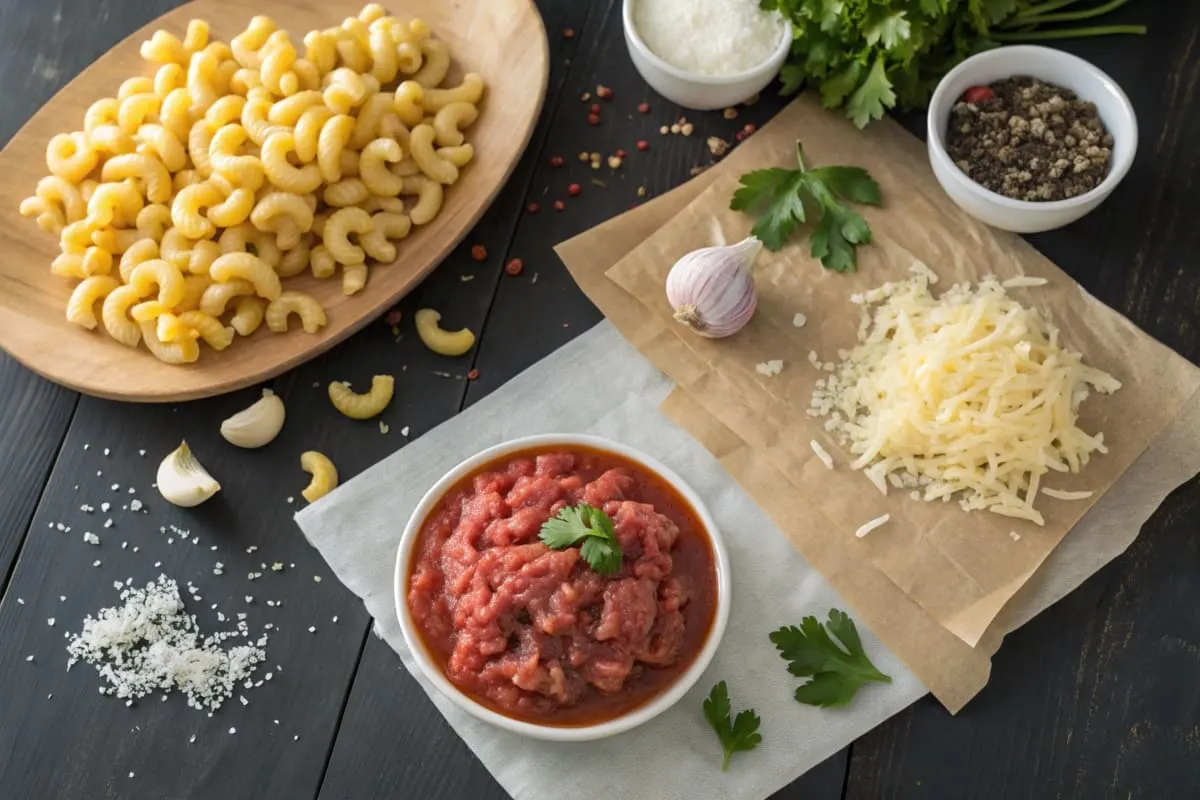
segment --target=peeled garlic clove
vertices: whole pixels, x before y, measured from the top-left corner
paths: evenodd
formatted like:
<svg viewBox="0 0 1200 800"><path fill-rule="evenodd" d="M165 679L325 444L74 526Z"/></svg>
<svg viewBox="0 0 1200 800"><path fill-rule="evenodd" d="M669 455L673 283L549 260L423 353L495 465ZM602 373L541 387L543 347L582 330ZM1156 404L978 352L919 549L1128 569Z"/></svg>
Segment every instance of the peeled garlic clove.
<svg viewBox="0 0 1200 800"><path fill-rule="evenodd" d="M221 425L220 432L223 438L235 446L246 448L257 448L266 445L278 435L285 421L285 409L282 400L269 389L264 389L261 398L249 407L225 420Z"/></svg>
<svg viewBox="0 0 1200 800"><path fill-rule="evenodd" d="M220 490L220 485L197 461L184 440L179 447L163 459L159 466L156 479L158 491L169 502L180 507L193 507L203 502Z"/></svg>
<svg viewBox="0 0 1200 800"><path fill-rule="evenodd" d="M675 310L674 318L700 335L711 338L722 338L738 332L749 322L757 307L757 294L750 268L762 247L762 242L752 236L734 245L703 248L685 255L671 268L666 280L666 291L669 303Z"/></svg>

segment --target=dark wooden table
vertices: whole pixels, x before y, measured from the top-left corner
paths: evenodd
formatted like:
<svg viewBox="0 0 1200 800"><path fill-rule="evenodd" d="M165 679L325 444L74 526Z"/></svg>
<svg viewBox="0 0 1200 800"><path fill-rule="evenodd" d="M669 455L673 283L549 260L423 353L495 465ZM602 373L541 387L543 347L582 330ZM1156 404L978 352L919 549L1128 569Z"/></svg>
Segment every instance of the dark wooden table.
<svg viewBox="0 0 1200 800"><path fill-rule="evenodd" d="M715 114L692 114L696 135L663 137L656 130L681 112L645 88L625 55L618 0L538 0L551 35L552 69L545 109L528 152L499 199L472 234L402 306L407 320L399 340L383 322L269 385L287 402L288 422L281 438L263 451L236 452L218 439L218 422L256 397L257 389L178 406L134 406L83 397L47 383L0 355L0 798L30 798L501 798L504 793L441 718L386 644L373 635L362 605L332 577L290 519L305 482L296 457L310 446L326 451L348 479L406 442L439 424L599 320L550 250L553 244L630 207L643 185L651 197L680 183L709 158L703 139L767 120L783 103L771 95L730 122ZM990 687L955 719L926 697L780 792L784 798L1195 798L1200 794L1200 482L1195 479L1166 499L1130 551L1009 639L996 658ZM1142 1L1122 10L1121 19L1149 23L1149 37L1070 42L1067 47L1100 65L1128 91L1138 111L1142 143L1134 169L1109 201L1081 223L1032 241L1092 292L1192 361L1200 360L1200 94L1200 3ZM201 624L214 627L208 600L236 609L249 593L252 630L269 621L277 626L267 656L276 678L208 719L175 696L161 703L154 696L131 707L97 693L98 677L85 665L66 673L63 631L76 631L84 615L116 603L115 580L149 581L161 572L201 586ZM106 49L175 3L170 0L0 0L0 142L5 142L48 97ZM156 462L185 436L226 487L217 499L191 512L170 507L151 489ZM380 370L397 374L396 400L383 416L392 432L333 416L323 386L335 378L363 384ZM441 360L423 348L409 326L414 307L444 308L448 323L483 333L470 362ZM642 137L652 145L619 169L594 172L576 159L579 151L631 151ZM616 90L601 126L589 126L579 96L601 82ZM585 189L559 214L549 206L572 181ZM123 511L131 485L150 508L148 515ZM276 560L289 566L251 583L246 574ZM505 277L502 266L511 256L524 259L524 275ZM158 532L170 523L189 530L199 544ZM469 258L472 243L488 248L484 264ZM85 529L101 535L100 547L83 543ZM714 785L714 796L737 797L737 789ZM547 165L553 154L567 159L561 170ZM634 111L642 99L653 105L649 116Z"/></svg>

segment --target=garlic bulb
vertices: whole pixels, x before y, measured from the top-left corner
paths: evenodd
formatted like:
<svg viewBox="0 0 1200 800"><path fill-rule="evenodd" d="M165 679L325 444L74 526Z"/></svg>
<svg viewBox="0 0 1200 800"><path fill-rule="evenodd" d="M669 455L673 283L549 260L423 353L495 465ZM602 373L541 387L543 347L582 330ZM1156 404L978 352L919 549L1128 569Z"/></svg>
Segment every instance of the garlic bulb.
<svg viewBox="0 0 1200 800"><path fill-rule="evenodd" d="M754 314L757 304L757 294L750 268L763 245L756 237L751 236L733 245L709 247L688 253L673 265L666 279L667 300L675 310L674 318L702 336L718 339L734 334L743 328Z"/></svg>
<svg viewBox="0 0 1200 800"><path fill-rule="evenodd" d="M193 507L203 502L220 490L220 485L197 461L184 440L179 447L163 459L159 466L156 479L158 491L169 502L180 507Z"/></svg>
<svg viewBox="0 0 1200 800"><path fill-rule="evenodd" d="M261 398L249 407L225 420L221 425L220 430L222 437L235 446L246 448L257 448L266 445L278 435L285 421L285 409L282 400L269 389L264 389Z"/></svg>

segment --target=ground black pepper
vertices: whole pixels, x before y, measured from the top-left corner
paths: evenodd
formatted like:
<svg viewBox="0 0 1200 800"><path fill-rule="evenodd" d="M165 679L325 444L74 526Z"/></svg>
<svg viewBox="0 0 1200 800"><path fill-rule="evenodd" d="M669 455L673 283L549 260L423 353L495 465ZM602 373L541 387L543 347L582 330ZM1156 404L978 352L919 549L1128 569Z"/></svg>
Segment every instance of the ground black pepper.
<svg viewBox="0 0 1200 800"><path fill-rule="evenodd" d="M1011 198L1028 201L1054 201L1081 195L1098 186L1109 170L1113 140L1104 126L1093 103L1079 99L1073 92L1026 76L1017 76L982 87L974 87L953 107L946 137L947 153L963 172L985 188Z"/></svg>

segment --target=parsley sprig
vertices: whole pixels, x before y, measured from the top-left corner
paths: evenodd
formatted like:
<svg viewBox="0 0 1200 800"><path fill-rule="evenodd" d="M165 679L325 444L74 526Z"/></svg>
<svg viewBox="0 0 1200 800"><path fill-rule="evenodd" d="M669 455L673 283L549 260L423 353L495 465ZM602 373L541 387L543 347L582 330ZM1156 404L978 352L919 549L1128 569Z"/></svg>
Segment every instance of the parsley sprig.
<svg viewBox="0 0 1200 800"><path fill-rule="evenodd" d="M865 219L848 206L846 201L879 206L882 201L879 186L863 168L851 166L831 166L806 169L801 144L796 142L798 169L772 168L753 171L740 177L741 187L736 190L731 201L731 209L758 216L751 232L770 250L778 251L801 224L807 222L810 209L819 214L810 234L811 254L827 268L840 272L856 271L856 245L871 242L871 231Z"/></svg>
<svg viewBox="0 0 1200 800"><path fill-rule="evenodd" d="M565 507L554 517L543 523L538 538L553 550L561 550L581 542L581 555L594 571L604 575L612 575L620 570L623 556L622 549L617 541L612 521L603 510L586 504Z"/></svg>
<svg viewBox="0 0 1200 800"><path fill-rule="evenodd" d="M752 750L763 740L758 730L760 723L760 718L754 710L749 709L741 711L731 721L731 706L725 681L721 681L714 686L709 696L703 703L703 713L708 723L716 733L721 743L723 751L722 771L728 771L731 756L735 752Z"/></svg>
<svg viewBox="0 0 1200 800"><path fill-rule="evenodd" d="M854 623L846 613L837 609L831 609L825 627L813 616L803 618L800 627L786 626L770 634L770 640L774 643L782 658L789 662L788 670L792 675L812 678L795 690L795 699L801 703L821 707L845 706L850 703L861 685L869 681L891 683L891 678L878 670L867 656Z"/></svg>

